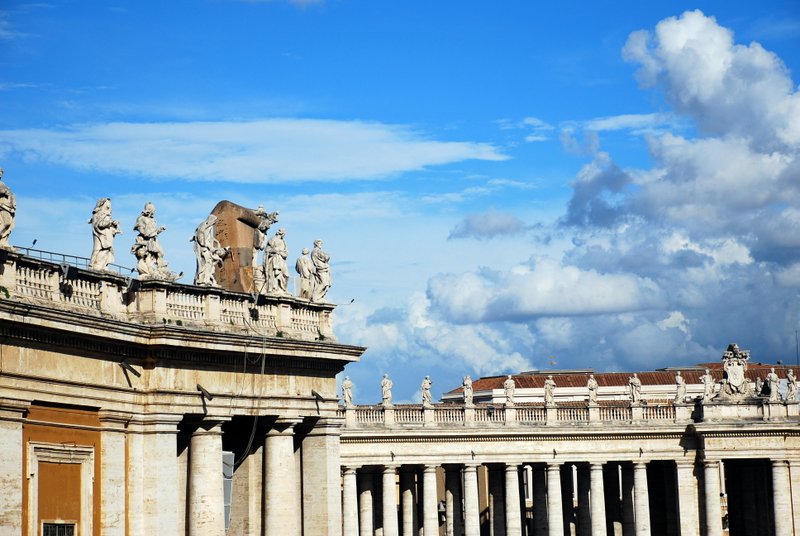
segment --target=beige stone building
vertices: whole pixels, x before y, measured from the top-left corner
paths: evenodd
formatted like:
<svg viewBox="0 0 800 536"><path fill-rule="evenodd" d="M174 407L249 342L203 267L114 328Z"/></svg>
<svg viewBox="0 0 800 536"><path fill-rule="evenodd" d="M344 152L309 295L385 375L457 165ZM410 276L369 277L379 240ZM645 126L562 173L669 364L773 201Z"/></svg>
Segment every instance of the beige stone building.
<svg viewBox="0 0 800 536"><path fill-rule="evenodd" d="M588 400L587 372L554 374L553 401L545 403L544 379L538 374L516 375L512 399L502 377L476 380L471 404L458 389L432 405L342 406L337 398L335 376L349 363L358 361L365 348L338 343L331 328L333 305L285 296L262 296L155 280L143 281L2 250L0 264L0 535L178 535L323 536L679 535L684 536L755 535L800 536L800 420L783 367L776 371L782 381L770 396L754 396L751 379L769 373L732 352L709 372L714 382L703 385L701 370L682 369L687 393L677 399L673 370L640 374L641 390L634 395L628 376L597 375L597 400Z"/></svg>

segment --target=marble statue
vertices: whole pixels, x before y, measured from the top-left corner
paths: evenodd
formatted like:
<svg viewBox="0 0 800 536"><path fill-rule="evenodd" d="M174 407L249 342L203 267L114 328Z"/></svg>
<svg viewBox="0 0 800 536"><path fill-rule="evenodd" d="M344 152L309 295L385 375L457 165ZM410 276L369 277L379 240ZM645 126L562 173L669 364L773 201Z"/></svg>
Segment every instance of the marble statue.
<svg viewBox="0 0 800 536"><path fill-rule="evenodd" d="M641 399L641 390L642 386L641 381L638 377L637 373L634 373L632 377L629 377L628 383L629 385L629 396L632 403L636 404L640 403Z"/></svg>
<svg viewBox="0 0 800 536"><path fill-rule="evenodd" d="M313 263L315 271L315 280L312 301L319 302L323 301L332 283L329 267L330 256L322 250L323 241L318 239L314 241L314 247L311 253L311 259Z"/></svg>
<svg viewBox="0 0 800 536"><path fill-rule="evenodd" d="M768 391L769 401L779 401L779 376L775 373L775 369L772 367L766 377L766 382Z"/></svg>
<svg viewBox="0 0 800 536"><path fill-rule="evenodd" d="M288 293L288 287L289 273L286 259L288 255L288 250L284 239L285 233L285 229L281 228L277 232L268 242L266 247L264 268L265 272L268 294L284 294Z"/></svg>
<svg viewBox="0 0 800 536"><path fill-rule="evenodd" d="M597 402L598 392L599 386L593 374L591 374L587 382L587 388L589 392L589 404L596 404Z"/></svg>
<svg viewBox="0 0 800 536"><path fill-rule="evenodd" d="M715 382L713 377L710 372L710 369L706 368L704 375L701 376L700 380L704 387L703 394L703 400L706 401L710 400L714 396Z"/></svg>
<svg viewBox="0 0 800 536"><path fill-rule="evenodd" d="M741 400L752 396L752 387L751 383L746 376L749 358L749 350L740 350L737 344L731 342L723 354L722 358L723 372L723 376L718 397L722 399L735 400Z"/></svg>
<svg viewBox="0 0 800 536"><path fill-rule="evenodd" d="M506 401L506 406L513 406L515 402L514 400L515 392L515 383L513 379L512 375L507 375L507 379L505 380L503 384Z"/></svg>
<svg viewBox="0 0 800 536"><path fill-rule="evenodd" d="M548 375L544 383L544 400L546 406L555 406L554 392L556 385L553 379L552 375Z"/></svg>
<svg viewBox="0 0 800 536"><path fill-rule="evenodd" d="M278 221L278 212L267 213L263 205L259 205L255 212L257 219L257 223L253 233L253 247L252 264L255 269L258 265L258 261L259 253L265 250L267 243L267 232L272 224Z"/></svg>
<svg viewBox="0 0 800 536"><path fill-rule="evenodd" d="M131 250L138 260L137 269L142 279L161 279L171 281L178 279L179 275L169 271L167 262L164 258L164 253L158 240L158 235L167 229L157 224L155 219L156 209L152 202L147 202L142 212L136 221L134 229L138 234Z"/></svg>
<svg viewBox="0 0 800 536"><path fill-rule="evenodd" d="M755 382L755 396L761 396L763 388L763 382L760 376L757 376Z"/></svg>
<svg viewBox="0 0 800 536"><path fill-rule="evenodd" d="M300 277L300 288L298 296L303 299L311 299L314 285L315 269L307 248L303 248L302 255L296 260L295 268Z"/></svg>
<svg viewBox="0 0 800 536"><path fill-rule="evenodd" d="M786 377L787 381L787 392L784 399L786 401L792 401L792 402L797 400L797 382L792 369L788 369Z"/></svg>
<svg viewBox="0 0 800 536"><path fill-rule="evenodd" d="M429 376L425 376L421 384L422 405L426 407L431 407L433 403L431 391L432 383Z"/></svg>
<svg viewBox="0 0 800 536"><path fill-rule="evenodd" d="M345 407L349 408L353 406L353 401L352 390L353 384L349 377L350 376L346 376L342 383L342 395Z"/></svg>
<svg viewBox="0 0 800 536"><path fill-rule="evenodd" d="M392 392L393 382L389 379L388 374L384 374L380 384L381 388L382 396L382 405L385 407L392 407Z"/></svg>
<svg viewBox="0 0 800 536"><path fill-rule="evenodd" d="M685 380L682 376L680 371L677 371L675 376L676 388L676 394L674 402L677 403L685 403L687 388Z"/></svg>
<svg viewBox="0 0 800 536"><path fill-rule="evenodd" d="M468 375L463 378L462 384L463 388L464 404L468 406L473 405L473 388L472 381L471 377Z"/></svg>
<svg viewBox="0 0 800 536"><path fill-rule="evenodd" d="M16 204L16 200L15 196L8 186L2 181L4 170L0 167L0 248L12 249L8 240L15 224Z"/></svg>
<svg viewBox="0 0 800 536"><path fill-rule="evenodd" d="M196 229L194 235L190 240L194 242L194 249L196 257L196 272L194 284L199 286L220 287L215 277L214 272L214 266L221 266L224 258L230 251L229 247L223 248L220 243L215 237L214 230L214 226L217 221L217 216L210 214Z"/></svg>
<svg viewBox="0 0 800 536"><path fill-rule="evenodd" d="M113 219L111 202L111 198L102 198L97 201L91 217L88 222L92 226L93 242L93 247L89 265L90 269L102 271L106 271L109 264L113 263L114 259L114 253L113 244L115 235L122 233L118 221Z"/></svg>

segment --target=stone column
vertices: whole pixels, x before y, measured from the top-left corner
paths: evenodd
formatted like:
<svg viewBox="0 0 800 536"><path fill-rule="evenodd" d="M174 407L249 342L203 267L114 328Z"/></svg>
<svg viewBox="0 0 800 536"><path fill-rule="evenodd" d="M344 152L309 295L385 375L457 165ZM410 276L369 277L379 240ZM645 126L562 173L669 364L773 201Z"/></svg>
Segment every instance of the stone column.
<svg viewBox="0 0 800 536"><path fill-rule="evenodd" d="M464 518L465 536L480 536L478 487L477 470L477 465L469 464L464 466Z"/></svg>
<svg viewBox="0 0 800 536"><path fill-rule="evenodd" d="M591 463L589 468L590 478L590 499L591 533L592 536L606 536L606 524L605 501L603 467L602 463Z"/></svg>
<svg viewBox="0 0 800 536"><path fill-rule="evenodd" d="M721 506L720 497L719 468L719 461L713 460L704 460L704 485L705 507L705 518L706 536L722 536Z"/></svg>
<svg viewBox="0 0 800 536"><path fill-rule="evenodd" d="M676 472L678 492L678 511L681 528L681 536L700 536L700 523L698 509L697 480L694 475L695 465L693 461L688 461L680 460L676 462Z"/></svg>
<svg viewBox="0 0 800 536"><path fill-rule="evenodd" d="M177 447L178 424L182 419L183 415L161 414L150 414L142 417L142 429L144 433L142 440L142 456L136 460L129 459L129 463L138 465L137 471L142 472L143 524L144 528L141 534L170 536L177 533L179 525L178 514L178 502L184 498L176 486L179 481ZM221 473L222 461L220 456L217 474L221 481ZM128 533L134 534L132 523Z"/></svg>
<svg viewBox="0 0 800 536"><path fill-rule="evenodd" d="M263 480L264 492L264 521L265 535L300 536L296 513L300 505L296 487L297 473L294 449L294 426L299 423L300 419L278 419L266 435L265 442L265 472Z"/></svg>
<svg viewBox="0 0 800 536"><path fill-rule="evenodd" d="M502 536L506 533L505 526L504 485L504 467L493 464L488 466L488 472L489 502L491 518L490 521L490 533L494 536Z"/></svg>
<svg viewBox="0 0 800 536"><path fill-rule="evenodd" d="M506 536L521 536L522 532L522 526L520 504L520 495L519 476L517 466L512 464L507 464L505 468L505 490Z"/></svg>
<svg viewBox="0 0 800 536"><path fill-rule="evenodd" d="M546 470L543 466L533 465L533 501L534 523L534 536L546 536L548 531L547 520L547 497Z"/></svg>
<svg viewBox="0 0 800 536"><path fill-rule="evenodd" d="M333 536L338 533L342 526L342 504L340 500L340 422L329 419L320 419L302 440L302 485L313 493L301 493L303 500L302 521L304 534L324 534Z"/></svg>
<svg viewBox="0 0 800 536"><path fill-rule="evenodd" d="M445 536L463 536L463 511L461 487L461 472L460 467L446 466L445 471L445 491L446 515Z"/></svg>
<svg viewBox="0 0 800 536"><path fill-rule="evenodd" d="M23 522L22 510L23 478L23 417L31 403L18 400L3 398L0 402L0 436L3 442L2 454L0 458L0 491L0 534L22 534ZM9 263L4 268L9 272Z"/></svg>
<svg viewBox="0 0 800 536"><path fill-rule="evenodd" d="M358 516L359 512L358 505L357 480L357 468L353 467L344 467L342 475L342 536L358 536Z"/></svg>
<svg viewBox="0 0 800 536"><path fill-rule="evenodd" d="M590 491L590 471L588 466L582 464L576 466L577 472L577 523L576 532L577 536L589 536L591 532Z"/></svg>
<svg viewBox="0 0 800 536"><path fill-rule="evenodd" d="M787 460L772 460L772 478L775 536L793 536L793 516L791 500L791 484L789 480L789 466Z"/></svg>
<svg viewBox="0 0 800 536"><path fill-rule="evenodd" d="M187 505L188 509L187 516L188 536L225 536L223 479L221 478L222 464L222 420L203 420L192 433L190 443Z"/></svg>
<svg viewBox="0 0 800 536"><path fill-rule="evenodd" d="M372 471L363 469L358 473L359 487L359 536L374 536L374 516L373 509L374 475Z"/></svg>
<svg viewBox="0 0 800 536"><path fill-rule="evenodd" d="M650 536L650 522L649 499L646 467L646 463L641 461L637 461L633 463L634 480L634 503L636 536Z"/></svg>
<svg viewBox="0 0 800 536"><path fill-rule="evenodd" d="M556 463L547 463L547 501L548 523L548 536L563 536L564 530L562 500L561 479L560 464Z"/></svg>
<svg viewBox="0 0 800 536"><path fill-rule="evenodd" d="M423 528L425 536L433 535L438 536L438 508L437 493L436 466L430 465L425 465L423 476Z"/></svg>
<svg viewBox="0 0 800 536"><path fill-rule="evenodd" d="M125 428L131 417L131 414L100 410L99 417L101 428L101 480L100 484L101 508L100 526L103 536L126 536L126 441Z"/></svg>
<svg viewBox="0 0 800 536"><path fill-rule="evenodd" d="M418 536L416 485L415 480L416 472L414 466L401 466L400 471L400 488L401 502L402 524L401 536Z"/></svg>
<svg viewBox="0 0 800 536"><path fill-rule="evenodd" d="M634 505L634 488L633 467L627 464L620 465L621 479L621 500L623 536L634 536L636 528L635 526Z"/></svg>
<svg viewBox="0 0 800 536"><path fill-rule="evenodd" d="M382 502L383 524L383 536L398 536L398 523L396 493L396 466L392 465L388 465L383 467L382 480Z"/></svg>
<svg viewBox="0 0 800 536"><path fill-rule="evenodd" d="M800 536L800 460L796 459L789 459L789 476L791 484L791 493L794 515L794 526L795 536Z"/></svg>

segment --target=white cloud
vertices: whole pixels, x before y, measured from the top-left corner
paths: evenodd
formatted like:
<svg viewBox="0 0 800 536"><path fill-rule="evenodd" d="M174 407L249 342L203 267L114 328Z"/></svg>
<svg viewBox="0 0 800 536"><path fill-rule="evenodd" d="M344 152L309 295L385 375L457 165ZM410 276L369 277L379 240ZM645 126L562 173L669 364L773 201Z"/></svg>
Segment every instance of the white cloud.
<svg viewBox="0 0 800 536"><path fill-rule="evenodd" d="M448 239L471 238L475 238L481 240L491 239L501 236L510 236L517 235L524 232L530 228L522 220L511 214L490 210L483 213L477 214L469 214L456 225L449 234Z"/></svg>
<svg viewBox="0 0 800 536"><path fill-rule="evenodd" d="M142 123L112 123L93 125L75 125L61 129L0 130L0 154L15 151L34 158L75 168L152 177L200 181L227 181L249 183L274 183L300 181L374 179L409 171L471 159L499 161L507 158L493 146L483 143L434 141L407 127L368 122L303 119L268 119L259 121L231 122Z"/></svg>
<svg viewBox="0 0 800 536"><path fill-rule="evenodd" d="M614 116L600 117L577 123L581 128L598 132L606 131L629 130L636 134L640 134L660 130L668 127L673 128L678 124L678 120L670 114L658 113L652 113L648 114L623 114Z"/></svg>

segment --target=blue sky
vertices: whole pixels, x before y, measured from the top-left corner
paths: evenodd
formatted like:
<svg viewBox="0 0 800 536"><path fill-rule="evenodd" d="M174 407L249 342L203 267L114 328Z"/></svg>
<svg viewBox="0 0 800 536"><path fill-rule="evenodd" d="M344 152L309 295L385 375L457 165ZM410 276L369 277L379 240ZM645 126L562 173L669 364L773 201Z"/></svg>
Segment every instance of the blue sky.
<svg viewBox="0 0 800 536"><path fill-rule="evenodd" d="M340 341L369 346L361 364L348 366L358 403L377 402L381 373L393 376L397 400L418 400L422 376L431 375L436 396L458 385L463 374L475 376L547 368L643 369L717 359L730 341L750 349L758 361L794 361L800 279L800 93L800 10L796 2L622 2L322 1L10 2L0 8L0 161L20 206L12 243L88 257L92 239L86 222L98 197L109 196L126 233L117 238L117 263L132 266L133 221L146 200L156 203L168 260L175 271L194 272L189 235L220 199L279 211L292 257L321 237L332 257L337 331Z"/></svg>

